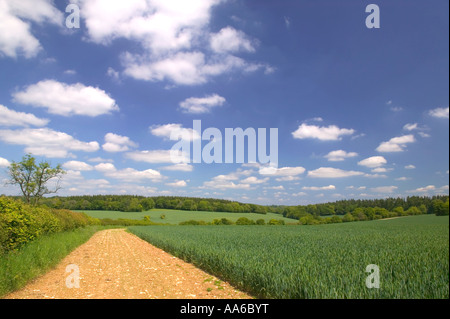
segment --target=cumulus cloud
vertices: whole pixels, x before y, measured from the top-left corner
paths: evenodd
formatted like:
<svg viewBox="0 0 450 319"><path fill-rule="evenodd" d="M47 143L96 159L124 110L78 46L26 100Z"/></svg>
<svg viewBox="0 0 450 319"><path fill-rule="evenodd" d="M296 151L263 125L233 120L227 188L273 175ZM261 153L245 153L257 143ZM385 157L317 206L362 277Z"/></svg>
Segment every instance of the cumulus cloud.
<svg viewBox="0 0 450 319"><path fill-rule="evenodd" d="M436 118L449 119L449 107L445 108L437 108L429 111L429 115Z"/></svg>
<svg viewBox="0 0 450 319"><path fill-rule="evenodd" d="M63 164L63 168L67 170L78 171L90 171L94 170L94 167L84 162L78 161L70 161Z"/></svg>
<svg viewBox="0 0 450 319"><path fill-rule="evenodd" d="M363 160L359 162L358 161L358 165L363 166L370 168L379 168L384 165L387 164L387 160L384 157L380 156L375 156Z"/></svg>
<svg viewBox="0 0 450 319"><path fill-rule="evenodd" d="M296 131L292 133L293 137L297 139L317 139L323 141L334 141L341 140L343 136L349 135L353 135L356 131L352 129L342 129L334 125L326 127L321 127L314 125L310 125L303 123Z"/></svg>
<svg viewBox="0 0 450 319"><path fill-rule="evenodd" d="M325 156L330 162L336 162L343 161L346 159L350 158L357 157L359 154L355 152L347 152L343 150L337 150L331 152Z"/></svg>
<svg viewBox="0 0 450 319"><path fill-rule="evenodd" d="M118 135L113 133L108 133L105 137L105 141L106 143L102 145L103 150L107 152L113 153L122 152L128 151L131 148L137 147L138 145L132 141L131 141L129 137L123 136Z"/></svg>
<svg viewBox="0 0 450 319"><path fill-rule="evenodd" d="M187 186L187 182L183 180L179 180L181 181L177 181L170 183L166 183L167 186L180 188L185 187Z"/></svg>
<svg viewBox="0 0 450 319"><path fill-rule="evenodd" d="M10 166L10 162L8 160L1 157L0 158L0 168L8 167Z"/></svg>
<svg viewBox="0 0 450 319"><path fill-rule="evenodd" d="M65 158L73 155L70 151L94 152L100 149L98 142L82 142L65 133L56 131L46 128L41 129L4 130L0 130L0 140L6 143L17 145L26 145L25 152L40 156L44 156L50 158Z"/></svg>
<svg viewBox="0 0 450 319"><path fill-rule="evenodd" d="M151 134L155 136L161 137L165 138L169 140L177 140L192 141L196 140L201 139L201 137L198 132L191 129L183 128L181 124L166 124L168 125L154 126L150 127Z"/></svg>
<svg viewBox="0 0 450 319"><path fill-rule="evenodd" d="M209 30L209 25L211 18L211 10L222 1L218 0L194 0L190 1L178 0L165 1L159 0L132 0L127 2L102 0L79 0L85 21L89 39L97 44L108 45L116 39L122 38L138 42L144 50L138 53L126 52L122 54L123 75L146 81L168 81L180 85L194 85L206 83L211 77L235 71L252 72L263 68L268 73L273 69L266 65L259 63L251 63L232 54L242 51L247 52L254 52L255 42L251 40L242 32L227 26L214 35Z"/></svg>
<svg viewBox="0 0 450 319"><path fill-rule="evenodd" d="M191 172L195 169L194 168L192 165L185 163L179 163L181 164L177 164L169 166L162 167L160 168L161 170L174 171L187 172Z"/></svg>
<svg viewBox="0 0 450 319"><path fill-rule="evenodd" d="M403 152L407 146L407 144L413 143L416 141L414 135L404 135L404 136L392 138L392 139L386 142L382 142L378 147L376 150L379 152L383 153L396 152Z"/></svg>
<svg viewBox="0 0 450 319"><path fill-rule="evenodd" d="M190 160L187 154L180 154L182 153L176 154L169 150L154 150L150 151L138 151L126 153L125 156L127 158L139 162L144 162L154 164L164 164L168 163L177 164L186 163Z"/></svg>
<svg viewBox="0 0 450 319"><path fill-rule="evenodd" d="M128 52L122 55L122 63L125 67L124 74L135 79L154 82L168 81L180 85L193 86L207 83L212 77L240 70L246 73L254 72L263 69L267 73L273 72L272 68L264 64L260 64L250 63L241 58L232 55L220 56L208 56L200 51L193 51L191 52L178 52L156 59L150 56L145 56L133 54Z"/></svg>
<svg viewBox="0 0 450 319"><path fill-rule="evenodd" d="M4 0L0 0L0 19L1 23L0 32L0 56L4 55L13 58L17 58L20 54L27 58L31 58L36 56L42 49L40 42L32 33L32 23L62 25L63 15L59 10L55 8L52 0L22 0L18 1Z"/></svg>
<svg viewBox="0 0 450 319"><path fill-rule="evenodd" d="M250 40L246 34L233 28L229 26L222 29L216 34L212 34L210 40L212 50L218 53L237 52L242 51L251 52L255 52L255 41Z"/></svg>
<svg viewBox="0 0 450 319"><path fill-rule="evenodd" d="M45 126L49 123L49 119L43 119L39 118L32 114L21 112L17 112L6 107L0 104L0 126L9 126L7 127L16 126L22 127L35 126L40 127Z"/></svg>
<svg viewBox="0 0 450 319"><path fill-rule="evenodd" d="M259 170L259 174L262 175L272 176L279 177L295 177L299 175L301 175L307 170L303 167L286 167L278 168L272 167L268 166L270 167L261 167Z"/></svg>
<svg viewBox="0 0 450 319"><path fill-rule="evenodd" d="M364 173L357 171L347 171L340 169L328 167L322 167L315 170L314 170L308 172L308 176L314 178L341 178L364 175Z"/></svg>
<svg viewBox="0 0 450 319"><path fill-rule="evenodd" d="M98 171L103 173L106 177L116 179L127 182L139 182L143 181L148 180L158 181L163 179L163 176L158 171L151 169L140 171L132 168L128 168L120 170L116 168L113 164L109 163L101 163L95 166L95 168Z"/></svg>
<svg viewBox="0 0 450 319"><path fill-rule="evenodd" d="M216 107L221 106L226 102L225 98L218 95L218 94L215 94L200 98L191 97L180 103L180 108L184 113L197 114L209 113L212 109Z"/></svg>
<svg viewBox="0 0 450 319"><path fill-rule="evenodd" d="M379 187L371 188L371 191L377 193L386 194L390 194L395 192L398 188L397 186L383 186Z"/></svg>
<svg viewBox="0 0 450 319"><path fill-rule="evenodd" d="M247 190L251 189L251 185L247 183L248 184L242 183L237 183L230 181L222 181L218 182L216 180L204 182L203 186L207 188L220 189L224 190L228 189L235 190L243 190L241 189Z"/></svg>
<svg viewBox="0 0 450 319"><path fill-rule="evenodd" d="M424 193L432 191L435 191L436 190L436 186L432 185L429 185L425 187L421 187L414 190L413 192L419 192Z"/></svg>
<svg viewBox="0 0 450 319"><path fill-rule="evenodd" d="M318 187L303 187L302 190L318 191L325 190L334 190L337 188L333 185L328 185L330 186Z"/></svg>
<svg viewBox="0 0 450 319"><path fill-rule="evenodd" d="M413 123L415 124L409 123L407 124L402 128L405 130L410 131L417 130L418 128L418 123Z"/></svg>
<svg viewBox="0 0 450 319"><path fill-rule="evenodd" d="M244 184L250 184L254 185L257 184L261 184L266 183L269 179L270 178L259 179L256 177L252 176L242 180L241 183Z"/></svg>
<svg viewBox="0 0 450 319"><path fill-rule="evenodd" d="M29 86L23 91L14 93L13 95L15 102L36 107L46 108L49 113L64 116L81 115L94 117L120 110L115 101L103 90L79 83L71 85L52 80L45 80Z"/></svg>

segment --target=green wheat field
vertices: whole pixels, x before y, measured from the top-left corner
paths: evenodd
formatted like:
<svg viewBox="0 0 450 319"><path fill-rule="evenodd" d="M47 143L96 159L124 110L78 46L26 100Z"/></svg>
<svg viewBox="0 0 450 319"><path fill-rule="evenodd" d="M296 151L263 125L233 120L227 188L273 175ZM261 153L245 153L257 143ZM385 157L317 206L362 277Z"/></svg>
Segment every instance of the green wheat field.
<svg viewBox="0 0 450 319"><path fill-rule="evenodd" d="M425 215L378 221L310 226L265 226L261 227L249 226L131 226L128 230L152 244L209 272L260 298L449 298L449 218ZM380 288L366 288L366 267L370 264L376 264L380 270Z"/></svg>

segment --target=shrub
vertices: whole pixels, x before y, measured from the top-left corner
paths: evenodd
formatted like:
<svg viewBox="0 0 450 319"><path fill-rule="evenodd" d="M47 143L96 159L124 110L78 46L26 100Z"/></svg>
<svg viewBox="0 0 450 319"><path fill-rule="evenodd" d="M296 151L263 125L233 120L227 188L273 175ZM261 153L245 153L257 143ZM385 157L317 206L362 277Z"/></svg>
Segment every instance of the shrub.
<svg viewBox="0 0 450 319"><path fill-rule="evenodd" d="M239 218L236 222L236 225L255 225L255 222L254 221L249 219L245 217L243 217Z"/></svg>
<svg viewBox="0 0 450 319"><path fill-rule="evenodd" d="M220 219L216 219L211 223L214 225L232 225L234 224L231 220L224 218Z"/></svg>
<svg viewBox="0 0 450 319"><path fill-rule="evenodd" d="M265 225L266 224L264 219L260 219L256 220L256 225Z"/></svg>
<svg viewBox="0 0 450 319"><path fill-rule="evenodd" d="M343 217L342 222L350 222L354 221L354 218L352 214L350 213L348 213Z"/></svg>
<svg viewBox="0 0 450 319"><path fill-rule="evenodd" d="M268 225L285 225L285 222L282 220L271 219L268 223Z"/></svg>
<svg viewBox="0 0 450 319"><path fill-rule="evenodd" d="M20 201L5 197L0 197L0 255L8 251L15 250L43 235L71 230L93 224L98 224L98 220L92 218L82 213L77 213L66 210L58 210L41 207L33 207Z"/></svg>
<svg viewBox="0 0 450 319"><path fill-rule="evenodd" d="M179 223L179 225L196 225L194 226L201 225L206 225L208 224L204 221L188 220L190 221L184 221Z"/></svg>

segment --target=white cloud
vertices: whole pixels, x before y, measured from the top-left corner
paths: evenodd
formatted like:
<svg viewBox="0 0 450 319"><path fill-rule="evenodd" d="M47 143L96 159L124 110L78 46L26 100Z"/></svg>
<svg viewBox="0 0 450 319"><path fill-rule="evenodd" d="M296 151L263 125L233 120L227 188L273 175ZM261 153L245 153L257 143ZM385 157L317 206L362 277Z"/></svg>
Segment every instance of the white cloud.
<svg viewBox="0 0 450 319"><path fill-rule="evenodd" d="M416 166L412 165L409 165L405 166L405 169L412 170L412 169L416 169Z"/></svg>
<svg viewBox="0 0 450 319"><path fill-rule="evenodd" d="M250 184L254 185L257 184L261 184L266 183L269 179L270 178L258 179L257 177L251 176L241 181L242 184Z"/></svg>
<svg viewBox="0 0 450 319"><path fill-rule="evenodd" d="M0 126L20 126L25 127L32 126L36 126L40 127L45 126L49 123L49 119L43 119L39 118L32 114L21 112L17 112L13 110L8 109L7 107L0 104Z"/></svg>
<svg viewBox="0 0 450 319"><path fill-rule="evenodd" d="M63 164L63 168L67 170L78 171L90 171L94 170L94 167L84 162L78 161L70 161Z"/></svg>
<svg viewBox="0 0 450 319"><path fill-rule="evenodd" d="M265 73L271 73L272 69L266 65L260 64L249 63L241 58L230 55L224 56L216 56L208 57L203 52L197 51L192 52L179 52L157 59L150 57L132 54L128 52L122 55L122 62L125 68L124 74L133 78L140 80L155 82L160 81L169 81L179 85L186 85L190 86L204 84L208 82L211 77L229 73L240 70L247 73L254 72L260 69L265 69Z"/></svg>
<svg viewBox="0 0 450 319"><path fill-rule="evenodd" d="M63 18L63 14L53 6L53 1L49 0L0 0L0 20L1 24L0 31L0 56L4 55L16 59L18 55L22 55L26 58L31 58L36 56L42 48L40 42L31 32L32 27L32 23L42 24L47 23L51 24L62 25Z"/></svg>
<svg viewBox="0 0 450 319"><path fill-rule="evenodd" d="M285 177L281 177L274 179L278 182L288 182L297 181L301 179L299 176L283 176Z"/></svg>
<svg viewBox="0 0 450 319"><path fill-rule="evenodd" d="M222 29L216 34L212 34L210 39L211 47L215 52L220 53L237 52L242 51L251 52L255 52L255 41L251 41L245 33L229 26Z"/></svg>
<svg viewBox="0 0 450 319"><path fill-rule="evenodd" d="M106 142L102 147L104 151L114 153L119 152L123 152L128 151L131 146L133 148L138 146L137 144L132 141L131 141L129 137L117 135L112 133L108 133L105 137L105 142Z"/></svg>
<svg viewBox="0 0 450 319"><path fill-rule="evenodd" d="M433 185L429 185L429 186L418 188L412 192L423 192L423 193L432 191L436 190L436 186Z"/></svg>
<svg viewBox="0 0 450 319"><path fill-rule="evenodd" d="M314 125L310 125L303 123L296 131L292 133L293 137L297 139L318 139L322 141L334 141L341 140L342 136L349 135L353 135L356 131L352 129L341 129L334 125L326 127L321 127Z"/></svg>
<svg viewBox="0 0 450 319"><path fill-rule="evenodd" d="M100 163L111 163L114 161L110 159L106 159L99 157L94 157L96 158L92 158L88 160L89 162Z"/></svg>
<svg viewBox="0 0 450 319"><path fill-rule="evenodd" d="M112 2L108 0L79 0L91 41L104 44L110 43L113 39L122 38L139 41L147 49L156 54L162 54L168 51L187 49L191 47L193 41L203 34L203 30L210 21L210 12L213 6L219 3L219 0L192 0L188 2L181 0L154 0L150 1L144 0L116 1Z"/></svg>
<svg viewBox="0 0 450 319"><path fill-rule="evenodd" d="M117 82L120 82L120 76L119 72L115 70L111 67L109 67L106 74L110 77Z"/></svg>
<svg viewBox="0 0 450 319"><path fill-rule="evenodd" d="M347 171L340 169L328 167L321 167L321 168L311 171L308 172L308 176L314 178L341 178L364 175L364 173L356 171Z"/></svg>
<svg viewBox="0 0 450 319"><path fill-rule="evenodd" d="M74 70L70 69L67 70L66 71L65 69L64 74L69 75L75 75L78 73Z"/></svg>
<svg viewBox="0 0 450 319"><path fill-rule="evenodd" d="M414 135L404 135L404 136L392 138L392 139L386 142L382 142L378 147L376 150L379 152L387 153L390 152L403 152L407 146L406 144L413 143L416 141Z"/></svg>
<svg viewBox="0 0 450 319"><path fill-rule="evenodd" d="M187 172L191 172L195 169L194 168L192 165L185 163L179 163L181 164L177 164L169 166L162 167L160 168L161 170L174 171Z"/></svg>
<svg viewBox="0 0 450 319"><path fill-rule="evenodd" d="M424 138L428 138L432 136L431 135L427 133L423 132L418 132L419 135Z"/></svg>
<svg viewBox="0 0 450 319"><path fill-rule="evenodd" d="M382 174L364 174L364 177L371 178L386 178L389 176ZM375 171L374 169L373 172Z"/></svg>
<svg viewBox="0 0 450 319"><path fill-rule="evenodd" d="M209 113L212 109L216 107L221 106L226 102L225 98L218 95L219 94L214 94L201 98L191 97L180 103L181 110L186 113L194 114L198 114Z"/></svg>
<svg viewBox="0 0 450 319"><path fill-rule="evenodd" d="M440 187L439 188L434 185L429 185L427 186L418 188L414 190L406 191L409 193L420 193L425 194L429 193L442 194L448 194L449 188L449 186L447 185Z"/></svg>
<svg viewBox="0 0 450 319"><path fill-rule="evenodd" d="M169 124L165 125L157 126L150 127L150 130L153 135L171 140L178 140L191 141L201 139L201 137L198 132L191 129L183 128L181 124Z"/></svg>
<svg viewBox="0 0 450 319"><path fill-rule="evenodd" d="M8 167L10 166L10 162L8 160L1 157L0 158L0 168Z"/></svg>
<svg viewBox="0 0 450 319"><path fill-rule="evenodd" d="M40 156L45 156L49 158L65 158L74 155L69 152L72 151L94 152L100 149L98 142L82 142L65 133L56 131L46 128L40 129L7 130L0 130L0 140L10 144L21 145L26 145L25 152Z"/></svg>
<svg viewBox="0 0 450 319"><path fill-rule="evenodd" d="M301 175L307 170L303 167L284 167L280 168L270 167L261 167L259 170L259 174L262 175L272 176L277 177L294 177L300 175Z"/></svg>
<svg viewBox="0 0 450 319"><path fill-rule="evenodd" d="M236 171L228 174L224 174L216 176L209 181L205 182L204 183L202 188L227 189L251 189L251 186L254 185L262 184L268 181L268 178L260 179L252 176L248 176L255 172L252 170L245 170L239 169ZM248 177L240 181L238 180L242 177Z"/></svg>
<svg viewBox="0 0 450 319"><path fill-rule="evenodd" d="M363 160L359 162L358 161L358 165L367 167L372 168L378 168L386 164L387 164L387 160L384 157L380 156L375 156Z"/></svg>
<svg viewBox="0 0 450 319"><path fill-rule="evenodd" d="M159 181L164 178L158 171L150 169L143 171L139 171L132 168L128 168L120 170L116 169L114 165L110 163L102 163L95 166L96 170L103 173L107 177L127 182L139 182L147 180Z"/></svg>
<svg viewBox="0 0 450 319"><path fill-rule="evenodd" d="M203 186L207 188L220 189L224 189L222 190L229 189L236 190L243 189L247 189L247 190L251 188L251 184L247 184L239 183L237 184L231 181L225 181L219 182L212 180L214 181L210 181L204 182Z"/></svg>
<svg viewBox="0 0 450 319"><path fill-rule="evenodd" d="M371 191L377 193L393 193L399 188L396 186L383 186L379 187L371 188Z"/></svg>
<svg viewBox="0 0 450 319"><path fill-rule="evenodd" d="M307 193L303 192L298 192L300 193L295 193L290 196L297 197L307 196Z"/></svg>
<svg viewBox="0 0 450 319"><path fill-rule="evenodd" d="M120 110L115 101L103 90L89 86L86 86L80 83L70 85L52 80L45 80L29 86L24 91L14 93L13 96L15 101L22 104L45 108L47 109L49 113L65 116L78 115L82 115L94 117Z"/></svg>
<svg viewBox="0 0 450 319"><path fill-rule="evenodd" d="M386 173L393 170L394 169L390 168L379 167L377 168L372 169L372 172L375 173Z"/></svg>
<svg viewBox="0 0 450 319"><path fill-rule="evenodd" d="M280 185L279 186L265 187L264 188L264 189L273 190L285 190L284 186Z"/></svg>
<svg viewBox="0 0 450 319"><path fill-rule="evenodd" d="M325 190L334 190L337 188L333 185L328 185L330 186L318 187L303 187L302 190L318 191Z"/></svg>
<svg viewBox="0 0 450 319"><path fill-rule="evenodd" d="M328 159L328 161L333 162L343 161L348 158L350 158L357 157L359 154L355 152L347 152L343 150L337 150L331 152L324 157Z"/></svg>
<svg viewBox="0 0 450 319"><path fill-rule="evenodd" d="M187 185L187 182L183 180L179 180L181 181L178 181L170 183L166 183L167 186L175 187L179 188L188 186Z"/></svg>
<svg viewBox="0 0 450 319"><path fill-rule="evenodd" d="M418 128L418 123L413 123L415 124L407 124L402 128L405 130L410 131L417 130Z"/></svg>
<svg viewBox="0 0 450 319"><path fill-rule="evenodd" d="M139 80L150 81L169 81L179 85L194 85L206 83L210 77L219 75L238 70L245 72L253 72L263 68L267 74L274 69L266 65L248 62L231 54L238 51L254 52L254 42L248 39L243 32L235 30L229 27L213 35L209 32L209 25L211 18L211 10L222 0L173 0L169 1L159 0L131 0L126 2L102 0L79 0L88 32L90 40L96 43L107 45L116 39L122 38L138 42L144 50L137 54L126 52L122 55L123 74Z"/></svg>
<svg viewBox="0 0 450 319"><path fill-rule="evenodd" d="M429 111L429 115L433 117L445 119L449 119L449 107L445 108L437 108Z"/></svg>
<svg viewBox="0 0 450 319"><path fill-rule="evenodd" d="M176 164L185 163L189 162L189 157L185 154L174 154L169 150L154 150L152 151L138 151L126 153L125 156L127 158L139 162L144 162L154 164L160 164L169 163Z"/></svg>

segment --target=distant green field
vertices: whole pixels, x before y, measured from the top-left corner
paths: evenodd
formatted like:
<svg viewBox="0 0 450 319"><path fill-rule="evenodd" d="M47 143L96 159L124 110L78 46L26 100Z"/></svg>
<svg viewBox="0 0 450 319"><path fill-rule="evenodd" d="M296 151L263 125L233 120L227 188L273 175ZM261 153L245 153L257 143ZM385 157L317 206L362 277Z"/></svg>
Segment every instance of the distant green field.
<svg viewBox="0 0 450 319"><path fill-rule="evenodd" d="M430 215L422 215L386 220L309 226L137 226L128 228L131 232L178 257L182 258L256 296L266 298L294 299L312 298L316 299L333 298L449 298L449 218ZM380 273L380 288L366 288L367 275L366 267L372 264L378 265Z"/></svg>
<svg viewBox="0 0 450 319"><path fill-rule="evenodd" d="M232 213L212 212L190 211L167 210L161 209L155 209L145 212L128 212L106 211L78 211L80 212L84 212L90 216L101 219L109 218L112 219L120 219L118 218L126 219L143 220L144 216L150 216L152 222L172 224L178 225L181 222L191 220L202 220L206 222L211 222L216 219L226 218L234 222L241 217L246 217L255 221L259 219L263 219L267 222L273 219L285 221L286 224L291 223L297 223L298 220L286 218L278 214L269 213L265 215L261 214L247 213ZM165 219L161 219L161 214L165 214Z"/></svg>

